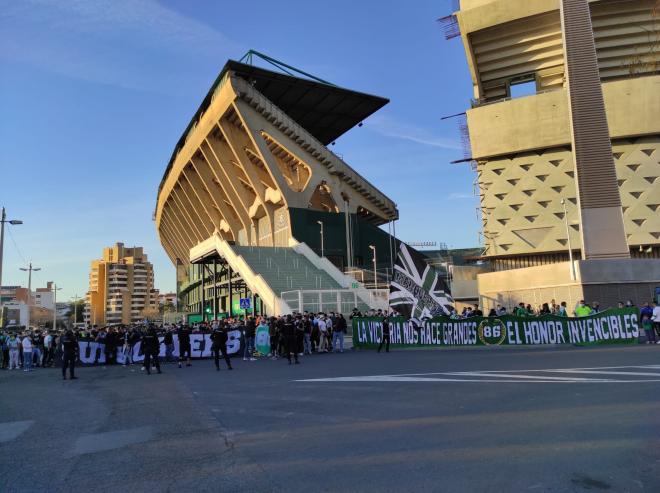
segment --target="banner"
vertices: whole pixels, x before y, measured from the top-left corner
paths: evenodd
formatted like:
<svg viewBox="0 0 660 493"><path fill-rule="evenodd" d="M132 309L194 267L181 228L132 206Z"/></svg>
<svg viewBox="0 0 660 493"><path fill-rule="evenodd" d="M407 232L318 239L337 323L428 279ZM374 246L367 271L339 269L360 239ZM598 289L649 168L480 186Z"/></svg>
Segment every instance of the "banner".
<svg viewBox="0 0 660 493"><path fill-rule="evenodd" d="M480 346L501 345L528 345L636 343L640 332L638 308L608 309L595 315L577 318L569 318L550 315L541 317L524 317L506 316L489 318L485 317L474 317L466 319L452 319L448 317L435 317L418 323L413 320L407 321L400 317L389 319L390 333L390 345L394 347ZM368 318L353 318L353 347L374 347L382 341L382 318L370 317Z"/></svg>
<svg viewBox="0 0 660 493"><path fill-rule="evenodd" d="M79 361L83 364L106 363L105 350L105 344L94 341L90 339L79 339L78 343L79 347ZM191 351L191 358L212 358L210 333L190 333ZM228 332L227 351L228 355L240 355L242 344L242 331L234 330ZM123 343L116 349L116 362L119 364L125 364L128 355L124 351ZM144 354L142 354L140 349L141 343L139 342L133 346L132 356L134 362L140 362L144 360ZM173 340L174 344L173 357L178 359L179 355L179 344L177 335L174 333ZM159 355L162 361L166 355L166 349L163 343L163 337L159 336L160 348Z"/></svg>
<svg viewBox="0 0 660 493"><path fill-rule="evenodd" d="M443 279L439 277L435 269L428 265L421 254L403 243L401 243L394 268L394 275L390 286L389 305L406 319L411 319L417 323L424 318L446 315L450 314L449 307L454 303Z"/></svg>

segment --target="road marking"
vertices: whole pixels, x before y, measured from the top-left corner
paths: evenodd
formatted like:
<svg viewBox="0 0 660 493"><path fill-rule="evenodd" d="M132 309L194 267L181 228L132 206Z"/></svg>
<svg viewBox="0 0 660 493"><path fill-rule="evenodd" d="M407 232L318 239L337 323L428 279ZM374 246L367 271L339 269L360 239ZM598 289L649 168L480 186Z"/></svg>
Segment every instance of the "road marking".
<svg viewBox="0 0 660 493"><path fill-rule="evenodd" d="M3 443L11 441L17 438L31 427L35 422L31 420L27 420L25 421L16 421L10 422L0 423L0 443Z"/></svg>
<svg viewBox="0 0 660 493"><path fill-rule="evenodd" d="M566 377L544 376L516 374L499 373L493 374L489 372L462 372L460 373L452 373L455 375L478 376L506 378L541 380L573 381L609 381L606 379L596 379L576 377ZM660 377L660 375L656 376Z"/></svg>
<svg viewBox="0 0 660 493"><path fill-rule="evenodd" d="M462 372L440 372L352 376L294 380L300 382L458 382L505 383L639 383L660 382L660 372L649 371L645 372L633 370L639 369L652 370L660 370L660 365L648 365L646 366L624 366L576 368L532 369L508 370L486 370ZM600 377L592 377L569 376L571 374L597 375ZM566 376L547 375L549 373L559 373ZM622 376L637 377L629 379L617 378ZM616 371L616 370L632 369L633 371ZM638 378L640 377L658 377L656 378Z"/></svg>
<svg viewBox="0 0 660 493"><path fill-rule="evenodd" d="M576 369L567 369L563 370L553 370L554 372L565 373L591 374L608 375L618 375L641 376L652 376L660 378L660 373L656 372L638 372L616 371L607 370L605 371L590 370Z"/></svg>

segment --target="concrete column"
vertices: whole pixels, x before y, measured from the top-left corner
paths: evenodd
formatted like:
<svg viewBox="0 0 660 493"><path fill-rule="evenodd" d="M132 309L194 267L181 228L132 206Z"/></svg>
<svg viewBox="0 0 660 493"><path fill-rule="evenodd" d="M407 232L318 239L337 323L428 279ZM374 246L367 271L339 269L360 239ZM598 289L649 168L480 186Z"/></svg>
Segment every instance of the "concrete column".
<svg viewBox="0 0 660 493"><path fill-rule="evenodd" d="M588 0L561 0L560 6L568 96L570 126L575 170L575 176L580 216L580 232L582 240L582 259L630 258L624 226L618 185L600 78Z"/></svg>

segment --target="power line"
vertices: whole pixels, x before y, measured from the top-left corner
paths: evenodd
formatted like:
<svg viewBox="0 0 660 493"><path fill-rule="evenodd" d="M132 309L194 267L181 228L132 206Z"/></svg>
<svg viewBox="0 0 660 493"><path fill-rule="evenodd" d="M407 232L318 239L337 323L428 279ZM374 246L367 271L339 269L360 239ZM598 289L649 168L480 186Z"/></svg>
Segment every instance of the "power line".
<svg viewBox="0 0 660 493"><path fill-rule="evenodd" d="M11 231L11 228L7 228L8 233L11 240L20 258L22 259L23 263L27 264L27 260L25 258L22 254L15 240Z"/></svg>

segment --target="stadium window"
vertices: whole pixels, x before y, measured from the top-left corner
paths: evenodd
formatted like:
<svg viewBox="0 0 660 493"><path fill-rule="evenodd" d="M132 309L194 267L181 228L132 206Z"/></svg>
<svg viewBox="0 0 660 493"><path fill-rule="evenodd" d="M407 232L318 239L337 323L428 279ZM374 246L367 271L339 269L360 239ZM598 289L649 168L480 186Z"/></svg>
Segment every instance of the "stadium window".
<svg viewBox="0 0 660 493"><path fill-rule="evenodd" d="M533 74L526 76L518 77L514 79L509 82L509 96L512 98L517 98L537 94L537 88L535 76Z"/></svg>

